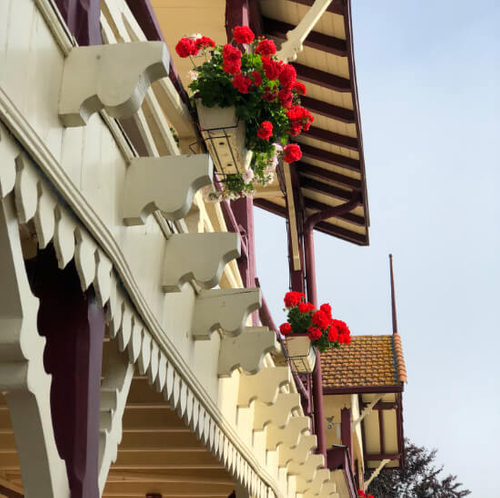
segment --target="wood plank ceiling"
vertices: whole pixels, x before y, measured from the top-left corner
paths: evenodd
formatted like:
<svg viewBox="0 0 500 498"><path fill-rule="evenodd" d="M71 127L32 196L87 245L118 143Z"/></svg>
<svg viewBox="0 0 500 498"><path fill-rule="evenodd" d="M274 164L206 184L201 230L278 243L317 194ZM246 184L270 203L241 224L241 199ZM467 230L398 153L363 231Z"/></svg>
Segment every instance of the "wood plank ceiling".
<svg viewBox="0 0 500 498"><path fill-rule="evenodd" d="M360 196L361 204L350 212L326 220L317 224L315 228L320 231L359 245L369 245L369 221L365 170L353 50L350 8L350 0L334 0L330 5L304 43L304 49L293 64L297 71L298 79L307 86L307 95L302 98L302 105L310 110L314 116L314 126L295 139L300 144L303 154L301 161L295 163L306 216L346 203L356 195ZM275 40L278 47L285 40L286 32L294 28L306 14L314 0L260 0L259 3L263 35ZM263 194L263 198L255 198L255 205L282 216L286 216L285 201L282 195L271 196Z"/></svg>

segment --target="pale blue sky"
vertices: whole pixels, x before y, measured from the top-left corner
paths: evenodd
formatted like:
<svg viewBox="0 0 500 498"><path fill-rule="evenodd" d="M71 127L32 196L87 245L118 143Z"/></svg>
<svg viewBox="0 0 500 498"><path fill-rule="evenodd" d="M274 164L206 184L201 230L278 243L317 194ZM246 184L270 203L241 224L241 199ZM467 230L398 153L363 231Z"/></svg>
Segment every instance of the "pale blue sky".
<svg viewBox="0 0 500 498"><path fill-rule="evenodd" d="M500 410L499 374L500 330L498 315L500 292L500 202L497 191L500 187L500 155L496 148L500 134L499 104L500 72L500 2L492 0L416 0L352 0L355 50L365 150L371 223L371 246L363 249L322 234L315 234L319 300L331 302L338 317L346 321L354 334L385 334L391 332L388 266L388 252L394 253L399 330L402 336L409 381L404 394L405 434L417 444L439 449L438 460L479 498L500 497L500 488L497 484ZM256 208L257 264L263 290L278 325L284 318L281 301L288 284L284 221Z"/></svg>

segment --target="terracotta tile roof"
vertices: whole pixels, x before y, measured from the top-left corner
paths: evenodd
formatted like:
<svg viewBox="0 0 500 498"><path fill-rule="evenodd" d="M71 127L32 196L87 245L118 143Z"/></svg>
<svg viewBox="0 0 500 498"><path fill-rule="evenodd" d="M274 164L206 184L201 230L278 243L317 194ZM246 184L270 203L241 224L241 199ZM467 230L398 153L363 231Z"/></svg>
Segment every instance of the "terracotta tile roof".
<svg viewBox="0 0 500 498"><path fill-rule="evenodd" d="M351 336L351 345L344 345L337 349L329 350L321 355L322 375L324 388L385 386L401 385L403 382L407 382L406 371L403 357L401 341L399 334L389 335L379 335Z"/></svg>

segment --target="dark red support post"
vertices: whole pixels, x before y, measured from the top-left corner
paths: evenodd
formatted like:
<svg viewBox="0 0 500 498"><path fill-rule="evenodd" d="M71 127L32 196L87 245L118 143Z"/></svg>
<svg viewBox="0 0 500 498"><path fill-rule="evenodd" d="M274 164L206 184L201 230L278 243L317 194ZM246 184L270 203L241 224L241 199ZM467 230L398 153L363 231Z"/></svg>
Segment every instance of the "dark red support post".
<svg viewBox="0 0 500 498"><path fill-rule="evenodd" d="M46 371L52 375L51 396L52 420L57 448L60 456L65 461L72 498L99 498L98 479L99 439L99 414L102 353L105 325L105 312L97 305L92 288L83 293L74 263L70 262L64 270L59 270L52 246L38 253L36 258L27 262L28 273L34 294L39 298L38 331L46 340L44 363Z"/></svg>
<svg viewBox="0 0 500 498"><path fill-rule="evenodd" d="M69 29L80 46L98 45L102 44L100 28L100 0L54 0L61 14Z"/></svg>
<svg viewBox="0 0 500 498"><path fill-rule="evenodd" d="M349 451L351 470L353 470L352 466L353 464L353 457L352 434L351 408L341 408L341 437L342 443Z"/></svg>

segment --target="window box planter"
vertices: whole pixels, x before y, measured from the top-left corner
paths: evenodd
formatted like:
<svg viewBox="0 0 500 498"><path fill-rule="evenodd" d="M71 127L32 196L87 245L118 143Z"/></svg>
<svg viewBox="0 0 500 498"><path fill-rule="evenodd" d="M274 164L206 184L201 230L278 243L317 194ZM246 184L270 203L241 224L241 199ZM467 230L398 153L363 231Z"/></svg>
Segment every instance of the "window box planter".
<svg viewBox="0 0 500 498"><path fill-rule="evenodd" d="M200 99L196 99L196 104L200 130L208 151L214 163L216 170L223 175L243 173L249 167L252 155L253 154L245 149L245 142L246 126L244 122L237 119L234 106L225 108L217 106L210 108L206 107L202 104Z"/></svg>
<svg viewBox="0 0 500 498"><path fill-rule="evenodd" d="M307 334L292 333L285 337L285 341L286 347L290 361L294 370L300 373L312 373L314 369L316 361L316 351L307 335Z"/></svg>

